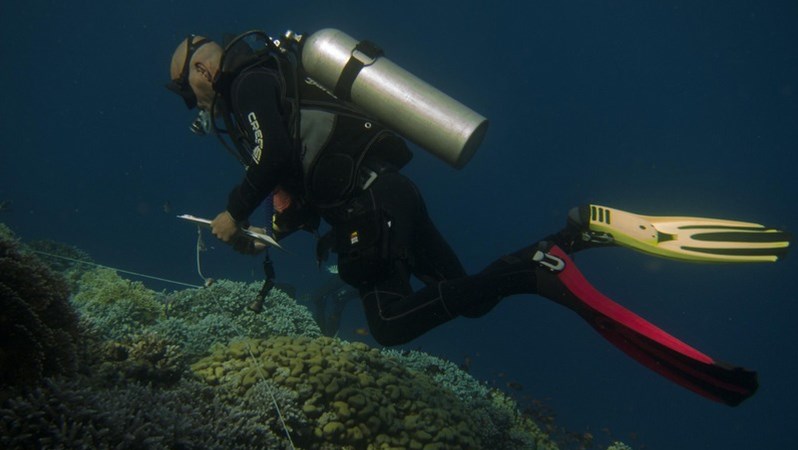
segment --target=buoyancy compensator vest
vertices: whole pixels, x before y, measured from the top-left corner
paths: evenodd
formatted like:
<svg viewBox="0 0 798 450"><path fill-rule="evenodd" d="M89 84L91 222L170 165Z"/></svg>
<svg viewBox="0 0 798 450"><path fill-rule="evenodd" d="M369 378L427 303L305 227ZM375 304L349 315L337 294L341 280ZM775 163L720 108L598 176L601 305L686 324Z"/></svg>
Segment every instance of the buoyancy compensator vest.
<svg viewBox="0 0 798 450"><path fill-rule="evenodd" d="M399 169L413 157L403 140L391 130L355 106L341 101L308 76L299 60L302 49L302 38L288 31L283 41L273 40L262 31L250 31L235 38L225 46L219 75L214 86L218 94L228 92L235 76L245 70L262 67L277 72L280 89L281 108L284 112L285 124L299 160L304 180L303 193L307 200L321 208L333 207L345 201L368 181L363 179L364 164L371 167L365 169L367 174L384 168ZM227 130L217 130L217 134L228 149L246 166L252 165L255 143L250 141L246 126L235 120L232 113L225 110L224 101L214 101L214 117L222 117ZM223 139L224 134L232 141L232 147Z"/></svg>
<svg viewBox="0 0 798 450"><path fill-rule="evenodd" d="M244 166L249 166L255 161L254 152L256 145L250 138L246 124L239 122L233 115L223 97L229 93L235 77L243 71L257 67L262 67L273 71L279 75L275 78L279 85L281 103L280 107L284 111L285 125L289 131L292 142L295 146L299 142L298 129L293 123L298 122L299 113L296 75L298 62L294 54L281 51L270 37L263 31L253 30L226 40L221 60L219 73L214 82L215 97L212 106L211 115L214 119L214 130L222 143ZM222 129L216 126L216 118L221 118L226 128ZM229 139L229 144L225 138Z"/></svg>

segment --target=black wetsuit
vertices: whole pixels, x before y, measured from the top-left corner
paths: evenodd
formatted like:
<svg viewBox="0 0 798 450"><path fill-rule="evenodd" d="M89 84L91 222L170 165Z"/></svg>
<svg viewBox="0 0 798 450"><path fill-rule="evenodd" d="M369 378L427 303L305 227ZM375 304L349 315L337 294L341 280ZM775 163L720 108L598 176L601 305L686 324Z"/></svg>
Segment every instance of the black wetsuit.
<svg viewBox="0 0 798 450"><path fill-rule="evenodd" d="M228 198L227 210L236 221L245 221L261 203L278 185L293 195L302 195L302 176L298 153L292 144L281 107L280 81L277 74L273 71L257 68L243 71L235 78L225 98L236 122L247 132L247 144L254 147L252 160L241 183L233 189Z"/></svg>
<svg viewBox="0 0 798 450"><path fill-rule="evenodd" d="M350 240L352 227L365 216L374 218L383 229L372 246L383 248L377 254L378 260L354 261L339 254L339 269L343 279L359 289L372 336L382 345L395 345L405 343L433 328L458 316L478 317L486 313L504 297L513 294L535 292L535 265L511 256L498 260L476 275L468 276L458 258L431 220L419 190L412 182L389 165L382 165L379 175L367 189L356 189L339 204L316 209L318 213L330 224L338 240ZM241 128L248 130L250 142L261 142L255 135L256 129L261 130L263 148L259 159L249 167L243 180L229 195L228 210L237 221L244 221L279 184L293 194L309 198L313 207L313 193L306 191L300 154L291 143L286 117L281 109L280 86L276 73L259 67L238 74L225 98ZM346 151L360 150L351 146L367 142L350 130L351 137L335 131L323 153L349 146ZM368 271L376 266L385 267L355 281L344 275L353 264L361 264L354 272ZM415 293L409 281L413 275L426 285ZM379 164L378 158L371 158L370 162Z"/></svg>

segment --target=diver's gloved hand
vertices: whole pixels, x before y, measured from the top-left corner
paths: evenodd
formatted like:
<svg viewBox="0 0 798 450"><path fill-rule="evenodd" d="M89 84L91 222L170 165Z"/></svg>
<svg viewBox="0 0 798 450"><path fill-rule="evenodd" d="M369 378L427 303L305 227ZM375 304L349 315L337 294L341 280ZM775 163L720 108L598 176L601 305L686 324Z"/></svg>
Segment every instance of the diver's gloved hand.
<svg viewBox="0 0 798 450"><path fill-rule="evenodd" d="M255 255L264 251L268 246L267 244L257 240L255 240L248 236L242 233L238 233L233 239L232 244L234 250L240 253L248 255ZM267 233L266 229L257 227L248 227L248 229L257 233L266 235Z"/></svg>
<svg viewBox="0 0 798 450"><path fill-rule="evenodd" d="M211 223L211 229L214 236L226 243L232 243L233 239L239 233L239 225L228 211L223 211L216 216Z"/></svg>

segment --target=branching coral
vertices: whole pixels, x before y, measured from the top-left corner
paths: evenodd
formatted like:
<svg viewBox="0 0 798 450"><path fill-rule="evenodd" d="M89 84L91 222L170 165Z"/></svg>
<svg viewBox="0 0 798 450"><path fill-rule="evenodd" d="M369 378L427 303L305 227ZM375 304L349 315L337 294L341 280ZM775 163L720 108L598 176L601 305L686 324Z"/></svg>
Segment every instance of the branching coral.
<svg viewBox="0 0 798 450"><path fill-rule="evenodd" d="M486 386L475 379L452 362L418 351L399 351L391 349L383 349L382 352L385 356L396 360L408 368L428 375L443 388L452 392L464 401L470 401L474 399L489 399L490 391Z"/></svg>
<svg viewBox="0 0 798 450"><path fill-rule="evenodd" d="M71 380L60 379L50 380L36 388L12 397L5 401L0 409L0 448L75 448L220 449L239 448L243 449L286 448L285 441L259 424L260 416L248 409L219 401L212 390L195 382L184 380L172 389L156 389L137 383L120 383L108 386L98 386L86 379L79 378Z"/></svg>
<svg viewBox="0 0 798 450"><path fill-rule="evenodd" d="M398 351L384 348L382 352L386 357L396 360L409 369L428 375L440 388L454 393L471 411L478 426L476 430L482 442L490 442L496 448L532 448L542 450L556 447L540 429L530 420L522 416L515 401L500 391L489 388L476 380L453 363L419 351Z"/></svg>
<svg viewBox="0 0 798 450"><path fill-rule="evenodd" d="M266 338L279 335L316 337L321 334L309 311L281 291L274 289L266 299L262 313L254 313L246 307L256 296L260 288L258 283L249 284L222 280L207 288L181 291L170 294L165 299L168 319L155 326L154 329L180 343L189 358L207 354L211 345L218 343L226 344L231 338L245 336L257 338Z"/></svg>
<svg viewBox="0 0 798 450"><path fill-rule="evenodd" d="M85 252L75 247L60 243L48 240L40 240L28 243L27 248L36 253L39 258L53 270L64 276L73 292L77 290L79 281L83 274L93 266L93 262L90 256Z"/></svg>
<svg viewBox="0 0 798 450"><path fill-rule="evenodd" d="M105 268L97 268L84 273L79 282L79 289L72 299L74 304L89 327L96 330L105 338L121 341L140 332L142 328L155 323L163 314L163 304L158 300L155 292L148 289L140 282L131 282L120 277L115 271Z"/></svg>
<svg viewBox="0 0 798 450"><path fill-rule="evenodd" d="M241 332L234 320L227 316L216 314L210 314L198 320L191 320L175 317L171 317L161 321L152 327L151 331L161 334L172 341L180 344L181 350L186 359L192 362L207 355L211 346L217 343L227 343L232 339L240 336Z"/></svg>
<svg viewBox="0 0 798 450"><path fill-rule="evenodd" d="M178 346L170 343L168 339L153 333L145 333L128 343L106 342L103 346L103 353L104 361L97 372L103 377L110 380L126 377L155 385L172 385L179 381L186 368L183 355L179 350Z"/></svg>
<svg viewBox="0 0 798 450"><path fill-rule="evenodd" d="M0 240L4 240L17 242L18 240L14 232L5 224L0 222Z"/></svg>
<svg viewBox="0 0 798 450"><path fill-rule="evenodd" d="M72 372L76 367L76 352L75 345L78 335L77 318L68 301L69 293L64 279L52 272L33 254L21 252L16 239L0 238L0 368L0 384L34 383L43 376Z"/></svg>

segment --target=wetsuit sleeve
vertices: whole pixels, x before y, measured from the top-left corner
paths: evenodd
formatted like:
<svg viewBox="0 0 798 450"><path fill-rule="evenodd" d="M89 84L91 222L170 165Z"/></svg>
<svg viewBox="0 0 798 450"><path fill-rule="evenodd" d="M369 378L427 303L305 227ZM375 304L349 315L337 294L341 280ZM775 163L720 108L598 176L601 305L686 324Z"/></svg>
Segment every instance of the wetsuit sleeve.
<svg viewBox="0 0 798 450"><path fill-rule="evenodd" d="M258 206L275 188L279 184L282 177L290 173L292 157L292 145L281 109L279 82L275 73L265 70L255 70L240 74L232 86L232 105L234 113L242 128L247 130L249 141L253 143L252 156L252 163L248 168L240 184L229 193L227 210L237 222L246 220Z"/></svg>

